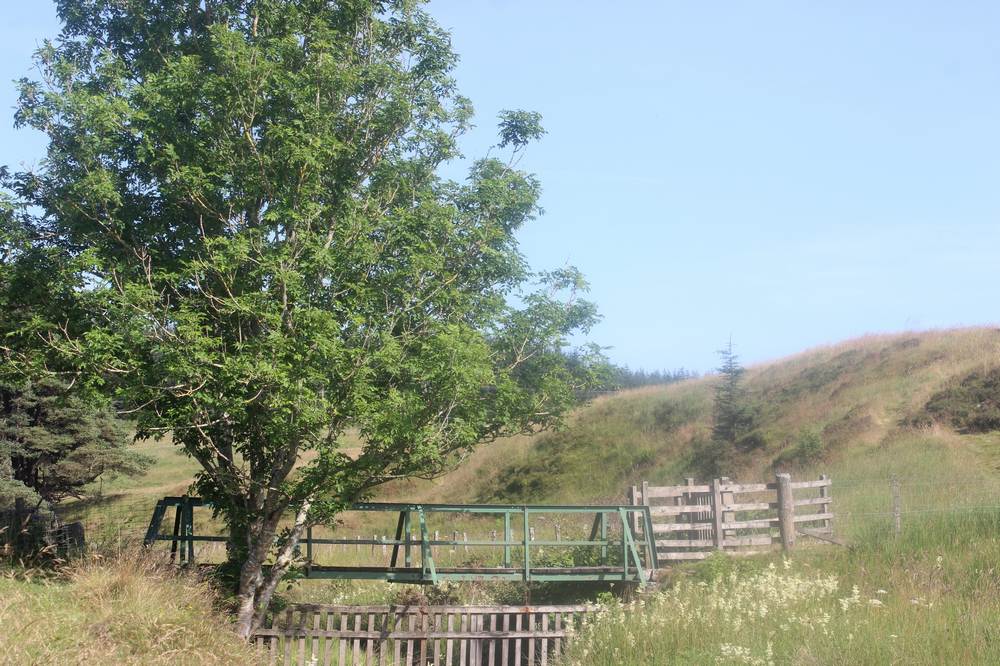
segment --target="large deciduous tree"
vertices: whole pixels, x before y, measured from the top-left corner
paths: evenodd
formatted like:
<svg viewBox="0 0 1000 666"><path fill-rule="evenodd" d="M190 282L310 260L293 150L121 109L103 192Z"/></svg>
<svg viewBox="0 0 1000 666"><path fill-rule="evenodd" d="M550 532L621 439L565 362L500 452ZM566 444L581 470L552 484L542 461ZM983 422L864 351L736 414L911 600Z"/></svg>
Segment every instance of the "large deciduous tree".
<svg viewBox="0 0 1000 666"><path fill-rule="evenodd" d="M170 434L202 467L196 486L228 521L231 562L238 571L238 632L247 637L262 619L277 583L294 563L297 542L308 525L325 521L387 479L440 473L478 442L555 424L588 379L587 363L566 364L567 337L595 321L594 307L577 296L586 286L574 269L532 276L517 248L515 232L538 213L539 182L511 166L526 143L542 134L537 113L502 113L496 156L474 161L464 182L440 178L438 166L457 157L456 139L470 126L471 106L454 88L450 39L412 0L59 0L63 33L38 51L39 81L22 80L16 121L49 135L48 155L38 171L15 176L14 190L39 213L32 222L38 244L62 253L86 324L70 328L51 313L34 316L22 329L45 339L51 352L34 372L79 372L78 382L109 391L137 419L140 437ZM346 429L355 429L363 442L360 453L348 457L337 445Z"/></svg>

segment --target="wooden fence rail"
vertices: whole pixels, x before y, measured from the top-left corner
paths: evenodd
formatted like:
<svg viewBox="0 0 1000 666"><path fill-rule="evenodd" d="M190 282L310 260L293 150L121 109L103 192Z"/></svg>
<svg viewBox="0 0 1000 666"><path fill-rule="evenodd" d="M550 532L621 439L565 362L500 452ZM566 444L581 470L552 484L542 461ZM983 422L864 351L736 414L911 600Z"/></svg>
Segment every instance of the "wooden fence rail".
<svg viewBox="0 0 1000 666"><path fill-rule="evenodd" d="M708 484L698 484L689 477L684 485L652 486L647 482L630 487L629 504L649 506L658 561L663 562L703 559L718 550L741 554L761 553L780 543L785 550L793 548L798 536L811 536L827 543L833 541L831 479L824 475L817 480L793 481L789 474L777 474L774 483L733 483L726 477L714 479ZM638 534L643 534L643 527L637 519L631 527Z"/></svg>
<svg viewBox="0 0 1000 666"><path fill-rule="evenodd" d="M271 664L341 666L438 666L545 666L556 661L586 615L596 609L586 605L560 606L352 606L301 604L289 607L256 632L252 640Z"/></svg>

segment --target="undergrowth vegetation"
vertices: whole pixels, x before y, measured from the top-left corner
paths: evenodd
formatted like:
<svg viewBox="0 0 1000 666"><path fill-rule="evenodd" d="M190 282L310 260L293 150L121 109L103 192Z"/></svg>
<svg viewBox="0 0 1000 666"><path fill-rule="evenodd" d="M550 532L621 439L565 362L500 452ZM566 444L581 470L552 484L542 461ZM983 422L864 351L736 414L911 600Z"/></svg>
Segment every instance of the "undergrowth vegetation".
<svg viewBox="0 0 1000 666"><path fill-rule="evenodd" d="M57 573L10 568L0 576L0 664L147 664L236 665L260 663L258 655L232 631L218 605L219 599L207 581L138 551L125 551L112 556L81 559Z"/></svg>

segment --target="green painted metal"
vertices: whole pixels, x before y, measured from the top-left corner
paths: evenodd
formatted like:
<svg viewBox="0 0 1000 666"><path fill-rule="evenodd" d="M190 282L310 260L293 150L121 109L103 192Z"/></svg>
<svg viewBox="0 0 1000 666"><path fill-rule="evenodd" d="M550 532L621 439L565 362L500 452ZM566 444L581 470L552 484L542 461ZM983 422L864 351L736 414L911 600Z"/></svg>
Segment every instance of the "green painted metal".
<svg viewBox="0 0 1000 666"><path fill-rule="evenodd" d="M365 579L431 584L446 580L511 580L549 582L580 581L629 581L645 585L649 580L648 573L658 568L651 516L648 506L563 505L468 505L386 503L365 503L352 504L351 511L399 512L395 539L343 539L315 538L310 527L305 536L306 578ZM226 542L226 536L194 535L193 508L211 505L197 497L165 497L155 506L145 542L148 546L159 540L171 541L171 556L179 555L180 561L194 562L194 541ZM428 527L429 514L458 514L497 515L503 518L504 540L483 540L431 539ZM321 566L314 563L315 545L352 545L392 545L392 556L388 567ZM531 517L547 514L578 514L595 513L589 540L531 540ZM502 567L437 567L433 555L434 546L502 548ZM532 564L532 547L594 547L600 550L601 567L542 567ZM169 507L176 509L173 535L161 535L158 530ZM512 515L520 514L522 525L521 540L514 540L512 528ZM621 548L621 564L609 565L609 549L613 545ZM609 538L609 517L621 527L621 540ZM522 565L519 569L512 566L512 547L522 548ZM419 526L419 544L415 544L410 528L414 512ZM420 566L414 566L411 551L412 545L419 545ZM400 547L404 550L403 567L397 566ZM642 535L636 531L641 524Z"/></svg>

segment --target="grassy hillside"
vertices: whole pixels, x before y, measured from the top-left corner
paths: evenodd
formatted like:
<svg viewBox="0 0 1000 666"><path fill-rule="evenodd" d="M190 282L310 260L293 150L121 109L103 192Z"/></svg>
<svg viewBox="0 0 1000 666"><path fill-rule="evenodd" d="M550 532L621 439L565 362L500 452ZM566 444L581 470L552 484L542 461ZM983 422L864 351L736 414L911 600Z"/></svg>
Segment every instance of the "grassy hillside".
<svg viewBox="0 0 1000 666"><path fill-rule="evenodd" d="M1000 432L958 433L946 423L929 422L923 410L931 397L972 373L1000 368L1000 331L991 327L865 337L749 368L745 379L758 409L766 447L738 460L731 477L752 480L769 477L777 467L801 475L827 473L842 483L892 475L945 483L961 483L966 477L991 479L1000 465ZM642 479L655 483L674 483L688 476L701 477L697 454L710 437L713 376L660 387L647 387L597 399L574 414L561 431L504 439L476 451L457 470L435 481L404 481L386 486L378 496L385 500L460 502L516 501L557 502L621 501L628 486ZM167 440L138 444L158 461L146 477L103 481L101 506L142 512L162 495L183 493L197 467ZM812 445L803 451L804 438Z"/></svg>

